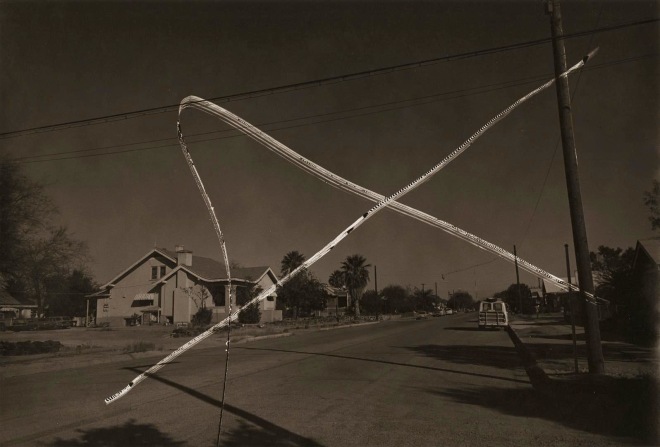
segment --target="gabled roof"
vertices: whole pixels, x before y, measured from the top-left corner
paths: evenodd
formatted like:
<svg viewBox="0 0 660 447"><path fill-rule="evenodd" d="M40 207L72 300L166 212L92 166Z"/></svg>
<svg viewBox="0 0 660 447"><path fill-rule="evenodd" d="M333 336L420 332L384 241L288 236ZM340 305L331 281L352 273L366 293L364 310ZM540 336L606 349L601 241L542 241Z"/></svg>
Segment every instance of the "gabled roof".
<svg viewBox="0 0 660 447"><path fill-rule="evenodd" d="M192 255L192 266L179 266L184 269L203 279L212 281L217 280L227 280L225 265L211 258ZM233 280L243 280L257 282L270 271L275 282L277 277L268 266L259 266L257 267L233 268L229 270ZM159 249L160 252L165 254L171 258L176 262L177 256L176 252L165 249Z"/></svg>
<svg viewBox="0 0 660 447"><path fill-rule="evenodd" d="M127 268L121 272L101 287L103 290L109 286L114 286L119 280L141 264L155 254L159 254L164 257L168 259L176 266L177 260L176 253L173 258L166 250L157 248L153 248L138 260Z"/></svg>
<svg viewBox="0 0 660 447"><path fill-rule="evenodd" d="M326 292L327 293L331 296L336 297L342 297L347 296L347 290L343 288L338 288L331 286L327 284L323 284L323 286Z"/></svg>
<svg viewBox="0 0 660 447"><path fill-rule="evenodd" d="M192 255L192 266L181 265L177 265L177 253L164 248L154 248L148 252L138 260L107 283L101 287L102 290L113 286L124 276L151 257L158 254L171 262L172 269L161 281L166 280L178 271L183 270L196 277L209 282L227 280L226 270L223 264L211 258ZM259 267L237 268L231 269L232 280L243 281L258 282L267 274L273 282L277 282L278 278L268 266L261 266ZM104 291L89 296L101 297Z"/></svg>
<svg viewBox="0 0 660 447"><path fill-rule="evenodd" d="M543 289L545 294L556 293L566 293L568 292L553 282L545 279L542 280ZM574 285L578 285L577 277L572 277L570 282ZM561 280L568 283L568 277L562 277Z"/></svg>
<svg viewBox="0 0 660 447"><path fill-rule="evenodd" d="M21 304L17 299L12 296L5 290L1 288L0 289L0 306L12 306L21 305Z"/></svg>
<svg viewBox="0 0 660 447"><path fill-rule="evenodd" d="M653 238L649 239L639 240L637 242L636 251L633 263L633 268L637 264L639 256L644 255L657 265L660 265L660 238Z"/></svg>

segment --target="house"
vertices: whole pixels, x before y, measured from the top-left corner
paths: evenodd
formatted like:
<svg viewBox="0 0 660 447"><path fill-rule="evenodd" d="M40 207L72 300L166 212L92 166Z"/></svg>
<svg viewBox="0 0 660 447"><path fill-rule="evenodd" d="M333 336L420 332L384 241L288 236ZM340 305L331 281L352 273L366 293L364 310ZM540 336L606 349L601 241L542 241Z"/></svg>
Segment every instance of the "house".
<svg viewBox="0 0 660 447"><path fill-rule="evenodd" d="M584 301L580 299L580 292L576 291L571 292L572 304L569 300L569 292L552 282L544 279L542 285L546 306L553 311L563 310L565 320L569 323L570 319L571 307L573 307L575 312L575 320L576 324L583 325L583 305ZM599 322L611 318L612 314L610 307L610 302L604 299L599 299L597 306ZM576 270L571 278L571 284L575 286L579 286L578 273ZM597 272L592 272L592 276L595 288L597 287L601 280ZM568 284L568 278L564 276L561 280Z"/></svg>
<svg viewBox="0 0 660 447"><path fill-rule="evenodd" d="M324 288L327 294L326 309L317 312L317 316L330 316L345 315L350 305L350 299L347 290L344 288L336 288L326 284L324 284Z"/></svg>
<svg viewBox="0 0 660 447"><path fill-rule="evenodd" d="M568 300L568 291L562 288L553 282L543 278L542 283L542 291L543 303L550 313L559 311L563 308L566 313L570 307L570 304ZM571 282L573 285L577 285L577 275L571 278ZM568 278L566 277L559 278L566 283L568 283ZM576 299L579 293L573 293Z"/></svg>
<svg viewBox="0 0 660 447"><path fill-rule="evenodd" d="M22 303L7 292L4 288L0 287L0 320L7 322L11 322L12 319L19 318L24 318L26 319L31 318L36 315L37 305L29 303Z"/></svg>
<svg viewBox="0 0 660 447"><path fill-rule="evenodd" d="M204 307L212 309L214 323L221 321L229 315L229 286L224 265L214 259L193 255L193 252L178 244L174 251L155 247L87 298L97 300L95 323L113 326L120 326L151 323L189 323L199 308ZM264 290L277 283L278 278L269 267L252 267L231 269L232 281L232 310L236 309L236 297L249 293L249 287L257 286ZM276 310L276 292L260 303L261 323L282 320L281 310Z"/></svg>
<svg viewBox="0 0 660 447"><path fill-rule="evenodd" d="M632 268L632 280L635 289L629 304L630 328L630 334L634 340L648 340L652 341L657 340L659 316L658 318L659 306L658 282L660 278L660 238L652 238L637 241Z"/></svg>

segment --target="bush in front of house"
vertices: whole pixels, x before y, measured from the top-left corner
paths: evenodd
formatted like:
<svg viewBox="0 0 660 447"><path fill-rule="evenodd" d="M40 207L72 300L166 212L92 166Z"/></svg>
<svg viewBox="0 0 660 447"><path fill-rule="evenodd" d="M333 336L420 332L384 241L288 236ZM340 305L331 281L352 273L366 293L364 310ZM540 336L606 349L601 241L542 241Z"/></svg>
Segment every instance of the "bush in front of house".
<svg viewBox="0 0 660 447"><path fill-rule="evenodd" d="M137 353L151 351L156 350L156 347L154 343L150 342L138 341L127 345L124 349L124 353Z"/></svg>
<svg viewBox="0 0 660 447"><path fill-rule="evenodd" d="M201 327L206 326L210 324L212 319L212 310L209 308L199 308L197 312L193 315L192 319L192 323L194 327Z"/></svg>
<svg viewBox="0 0 660 447"><path fill-rule="evenodd" d="M17 355L30 355L48 353L58 353L63 346L59 341L48 340L46 341L24 341L14 342L0 341L0 355L6 356Z"/></svg>
<svg viewBox="0 0 660 447"><path fill-rule="evenodd" d="M259 303L253 303L245 308L239 313L238 318L239 323L246 324L256 324L260 322L261 316L261 312L259 308Z"/></svg>

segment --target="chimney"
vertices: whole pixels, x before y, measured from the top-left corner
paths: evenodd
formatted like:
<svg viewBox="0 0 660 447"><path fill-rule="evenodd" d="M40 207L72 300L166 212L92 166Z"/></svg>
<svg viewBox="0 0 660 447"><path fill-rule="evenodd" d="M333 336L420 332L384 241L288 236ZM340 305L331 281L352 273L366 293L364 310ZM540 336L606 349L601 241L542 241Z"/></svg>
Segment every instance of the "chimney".
<svg viewBox="0 0 660 447"><path fill-rule="evenodd" d="M175 250L177 254L177 265L192 266L192 250L186 250L183 245L176 245Z"/></svg>

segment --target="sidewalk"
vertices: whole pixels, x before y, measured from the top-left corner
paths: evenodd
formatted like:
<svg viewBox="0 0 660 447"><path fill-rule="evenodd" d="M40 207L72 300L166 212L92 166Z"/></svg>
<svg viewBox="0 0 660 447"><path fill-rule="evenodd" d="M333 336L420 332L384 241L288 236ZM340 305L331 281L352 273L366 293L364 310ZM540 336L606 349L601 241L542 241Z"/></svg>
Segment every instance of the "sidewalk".
<svg viewBox="0 0 660 447"><path fill-rule="evenodd" d="M550 378L575 373L572 334L571 325L565 322L561 313L540 314L539 317L526 315L516 315L511 318L510 326L533 357L538 365ZM618 377L633 377L657 375L659 365L657 356L653 348L637 346L632 344L613 340L606 335L601 334L606 376ZM585 340L584 329L576 325L577 352L579 372L584 373L588 372L587 354Z"/></svg>
<svg viewBox="0 0 660 447"><path fill-rule="evenodd" d="M154 363L189 341L192 337L173 338L169 336L171 329L160 327L150 328L119 328L108 331L81 329L11 333L4 333L0 340L11 341L59 339L66 348L59 353L15 356L0 356L0 381L12 377L126 361L152 358ZM349 328L380 323L378 322L368 322L324 327L294 328L286 328L281 332L272 333L268 328L262 331L237 328L232 332L231 343L237 345L267 339L299 335L316 331L323 331ZM215 348L220 353L224 352L227 332L222 332L208 338L191 349ZM144 352L125 352L126 345L137 341L153 342L155 349ZM243 334L245 330L250 333Z"/></svg>
<svg viewBox="0 0 660 447"><path fill-rule="evenodd" d="M571 325L564 322L562 313L535 316L519 315L512 316L508 332L524 365L534 389L541 397L545 408L556 417L570 425L580 429L621 438L623 443L629 443L628 438L644 445L657 445L660 440L658 428L658 356L654 349L614 340L607 334L602 334L602 346L605 365L605 375L589 374L584 332L582 327L576 327L578 370L576 375L574 365L574 351Z"/></svg>

